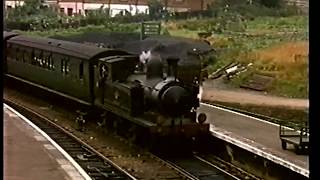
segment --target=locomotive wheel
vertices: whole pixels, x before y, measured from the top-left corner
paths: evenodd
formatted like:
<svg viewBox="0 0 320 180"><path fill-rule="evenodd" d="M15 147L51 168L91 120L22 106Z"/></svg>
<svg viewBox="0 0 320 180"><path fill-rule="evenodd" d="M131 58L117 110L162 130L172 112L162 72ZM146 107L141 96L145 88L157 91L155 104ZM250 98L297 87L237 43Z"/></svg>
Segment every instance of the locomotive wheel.
<svg viewBox="0 0 320 180"><path fill-rule="evenodd" d="M131 128L129 128L127 135L127 136L129 139L129 141L134 142L136 142L137 138L137 127L134 125L133 124Z"/></svg>
<svg viewBox="0 0 320 180"><path fill-rule="evenodd" d="M299 155L300 153L301 155L301 146L297 145L294 145L295 151L295 153Z"/></svg>
<svg viewBox="0 0 320 180"><path fill-rule="evenodd" d="M287 149L287 143L285 141L281 141L282 149L285 150Z"/></svg>

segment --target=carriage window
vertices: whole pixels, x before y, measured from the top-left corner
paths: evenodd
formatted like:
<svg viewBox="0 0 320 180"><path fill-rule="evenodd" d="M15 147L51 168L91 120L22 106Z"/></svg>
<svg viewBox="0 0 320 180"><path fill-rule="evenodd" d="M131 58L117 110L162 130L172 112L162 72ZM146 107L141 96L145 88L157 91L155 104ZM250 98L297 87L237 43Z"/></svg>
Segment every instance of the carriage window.
<svg viewBox="0 0 320 180"><path fill-rule="evenodd" d="M19 61L19 57L20 59L19 54L20 54L19 51L20 51L18 47L16 49L16 54L15 52L16 56L16 61Z"/></svg>
<svg viewBox="0 0 320 180"><path fill-rule="evenodd" d="M38 63L40 67L45 67L45 59L43 57L43 51L41 51L38 57Z"/></svg>
<svg viewBox="0 0 320 180"><path fill-rule="evenodd" d="M22 56L22 62L26 63L24 62L26 62L25 57L26 51L24 49L22 52L21 58Z"/></svg>
<svg viewBox="0 0 320 180"><path fill-rule="evenodd" d="M48 56L44 58L45 62L45 68L50 70L49 61L49 56Z"/></svg>
<svg viewBox="0 0 320 180"><path fill-rule="evenodd" d="M84 70L83 64L83 61L82 61L79 66L79 77L82 81L83 78Z"/></svg>
<svg viewBox="0 0 320 180"><path fill-rule="evenodd" d="M68 74L70 71L70 65L69 58L65 58L61 59L61 72L65 74Z"/></svg>
<svg viewBox="0 0 320 180"><path fill-rule="evenodd" d="M25 64L26 63L31 64L32 60L33 59L30 59L32 51L29 49L28 49L24 51L24 55L23 56Z"/></svg>
<svg viewBox="0 0 320 180"><path fill-rule="evenodd" d="M42 65L43 63L42 67L44 67L46 69L51 70L51 69L50 66L51 68L50 62L51 64L50 60L51 62L50 58L51 60L51 53L47 52L44 52L43 54Z"/></svg>
<svg viewBox="0 0 320 180"><path fill-rule="evenodd" d="M51 52L47 58L48 64L48 69L53 70L55 69L54 64L52 57L52 56Z"/></svg>
<svg viewBox="0 0 320 180"><path fill-rule="evenodd" d="M37 65L37 59L35 55L35 51L33 48L31 55L31 64L33 65Z"/></svg>
<svg viewBox="0 0 320 180"><path fill-rule="evenodd" d="M41 67L43 66L43 62L42 60L43 56L43 52L42 51L40 52L34 49L33 49L31 57L32 57L32 61L31 59L33 65L35 65Z"/></svg>

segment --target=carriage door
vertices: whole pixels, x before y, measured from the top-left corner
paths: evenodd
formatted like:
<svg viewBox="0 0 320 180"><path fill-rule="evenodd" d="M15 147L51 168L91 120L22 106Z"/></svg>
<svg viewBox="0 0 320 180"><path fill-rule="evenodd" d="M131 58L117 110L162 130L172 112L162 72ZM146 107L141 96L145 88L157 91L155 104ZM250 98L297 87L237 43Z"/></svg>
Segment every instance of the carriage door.
<svg viewBox="0 0 320 180"><path fill-rule="evenodd" d="M106 86L106 81L108 80L109 74L109 69L107 65L103 63L99 63L98 66L98 82L97 80L98 88L98 93L100 97L100 103L103 104L104 104L105 93L106 89L105 90Z"/></svg>

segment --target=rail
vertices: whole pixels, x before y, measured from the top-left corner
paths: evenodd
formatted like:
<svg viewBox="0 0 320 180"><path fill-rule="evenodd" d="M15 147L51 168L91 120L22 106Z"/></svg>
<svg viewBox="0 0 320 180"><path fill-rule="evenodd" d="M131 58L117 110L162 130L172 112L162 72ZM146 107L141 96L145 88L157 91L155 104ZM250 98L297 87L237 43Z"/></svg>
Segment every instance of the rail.
<svg viewBox="0 0 320 180"><path fill-rule="evenodd" d="M15 109L20 112L25 116L48 135L52 139L74 159L89 176L93 179L125 179L136 180L136 178L127 172L107 158L91 147L81 140L58 125L54 123L42 115L22 105L12 101L8 100L4 100L4 102Z"/></svg>
<svg viewBox="0 0 320 180"><path fill-rule="evenodd" d="M194 180L205 180L209 179L216 180L214 179L237 180L243 179L252 180L258 180L259 178L253 175L246 172L239 168L216 157L208 160L203 156L207 155L188 154L177 156L178 155L171 156L161 155L157 154L159 155L154 155L166 164L175 170L189 179Z"/></svg>

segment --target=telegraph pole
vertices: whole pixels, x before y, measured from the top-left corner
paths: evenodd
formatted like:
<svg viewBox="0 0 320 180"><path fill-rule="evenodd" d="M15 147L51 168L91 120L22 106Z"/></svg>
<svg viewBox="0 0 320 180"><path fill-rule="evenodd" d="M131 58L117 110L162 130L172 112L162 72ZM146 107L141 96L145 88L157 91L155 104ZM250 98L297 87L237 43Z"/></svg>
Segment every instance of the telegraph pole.
<svg viewBox="0 0 320 180"><path fill-rule="evenodd" d="M3 0L3 28L5 31L6 27L5 18L6 18L6 14L5 1L7 0Z"/></svg>

